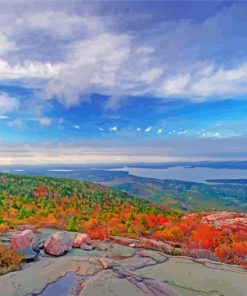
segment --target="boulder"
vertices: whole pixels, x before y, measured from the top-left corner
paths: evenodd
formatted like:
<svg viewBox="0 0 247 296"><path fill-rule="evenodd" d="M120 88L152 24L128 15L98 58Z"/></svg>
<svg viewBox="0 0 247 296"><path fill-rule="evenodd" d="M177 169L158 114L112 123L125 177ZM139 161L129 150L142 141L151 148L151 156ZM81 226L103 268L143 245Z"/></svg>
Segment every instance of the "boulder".
<svg viewBox="0 0 247 296"><path fill-rule="evenodd" d="M71 248L73 244L73 241L72 241L67 233L63 231L61 231L54 233L52 236L45 241L44 248L45 253L55 256L59 256L63 255L69 251L70 251Z"/></svg>
<svg viewBox="0 0 247 296"><path fill-rule="evenodd" d="M21 254L22 254L22 250L27 248L33 250L37 252L39 251L39 242L38 237L34 234L32 230L28 229L26 230L25 230L20 233L12 235L11 240L11 248L15 250L17 252Z"/></svg>
<svg viewBox="0 0 247 296"><path fill-rule="evenodd" d="M76 248L80 248L82 244L86 243L90 243L91 242L91 238L86 234L84 233L81 233L77 234L77 236L73 243L73 247Z"/></svg>
<svg viewBox="0 0 247 296"><path fill-rule="evenodd" d="M22 255L24 260L27 261L33 261L31 260L36 259L38 258L38 254L30 247L24 247L24 248L17 250L16 253Z"/></svg>

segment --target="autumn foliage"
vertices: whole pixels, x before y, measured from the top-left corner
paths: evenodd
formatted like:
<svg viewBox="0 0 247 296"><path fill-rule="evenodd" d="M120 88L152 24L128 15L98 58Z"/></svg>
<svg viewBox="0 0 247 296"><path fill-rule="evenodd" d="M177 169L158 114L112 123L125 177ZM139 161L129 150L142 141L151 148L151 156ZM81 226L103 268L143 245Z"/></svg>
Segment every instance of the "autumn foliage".
<svg viewBox="0 0 247 296"><path fill-rule="evenodd" d="M4 274L8 272L18 270L21 268L22 256L15 253L15 251L6 247L2 245L0 245L0 274Z"/></svg>
<svg viewBox="0 0 247 296"><path fill-rule="evenodd" d="M32 224L36 226L50 227L88 233L92 239L103 240L112 235L136 238L143 237L156 239L168 243L181 250L183 254L195 257L202 257L247 266L247 230L246 223L240 223L241 219L240 214L234 214L229 223L219 223L225 218L211 213L197 213L189 215L173 210L151 204L144 200L132 197L125 193L91 183L73 180L41 177L27 177L3 174L0 178L0 232L6 232L21 224Z"/></svg>
<svg viewBox="0 0 247 296"><path fill-rule="evenodd" d="M107 228L98 226L99 225L95 225L87 229L87 233L90 237L91 238L95 240L105 240L109 235L109 231L108 233Z"/></svg>

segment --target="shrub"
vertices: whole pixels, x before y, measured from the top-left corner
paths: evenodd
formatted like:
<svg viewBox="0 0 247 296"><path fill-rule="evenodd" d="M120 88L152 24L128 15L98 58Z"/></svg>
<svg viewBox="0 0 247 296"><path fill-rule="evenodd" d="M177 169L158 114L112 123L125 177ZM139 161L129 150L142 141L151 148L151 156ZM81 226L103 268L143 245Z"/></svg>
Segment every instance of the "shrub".
<svg viewBox="0 0 247 296"><path fill-rule="evenodd" d="M8 248L2 245L0 245L0 274L4 274L9 272L14 271L21 269L22 256L17 254L14 250Z"/></svg>
<svg viewBox="0 0 247 296"><path fill-rule="evenodd" d="M92 226L91 228L87 229L86 233L93 239L98 240L103 240L107 238L108 238L109 235L107 230L104 228L97 225Z"/></svg>
<svg viewBox="0 0 247 296"><path fill-rule="evenodd" d="M10 231L10 227L7 225L0 225L0 234L3 234Z"/></svg>

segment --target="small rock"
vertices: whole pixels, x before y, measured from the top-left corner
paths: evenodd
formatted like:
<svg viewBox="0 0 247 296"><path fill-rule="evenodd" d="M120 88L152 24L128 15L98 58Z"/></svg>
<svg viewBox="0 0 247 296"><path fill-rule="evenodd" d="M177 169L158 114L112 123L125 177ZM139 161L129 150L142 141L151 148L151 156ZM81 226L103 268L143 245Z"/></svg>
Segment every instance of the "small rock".
<svg viewBox="0 0 247 296"><path fill-rule="evenodd" d="M8 236L1 235L0 238L0 242L3 243L10 243L11 242L11 238Z"/></svg>
<svg viewBox="0 0 247 296"><path fill-rule="evenodd" d="M139 240L127 238L127 237L114 236L110 236L111 240L115 243L125 246L127 246L131 247L131 245L135 244L135 247L139 242Z"/></svg>
<svg viewBox="0 0 247 296"><path fill-rule="evenodd" d="M86 243L90 243L91 242L91 238L86 234L84 233L81 233L77 234L77 236L73 243L73 247L76 248L80 248L82 244Z"/></svg>
<svg viewBox="0 0 247 296"><path fill-rule="evenodd" d="M60 256L64 254L69 251L72 246L73 243L69 236L66 232L60 231L55 233L50 237L50 238L46 240L44 245L44 249L46 253L55 256Z"/></svg>
<svg viewBox="0 0 247 296"><path fill-rule="evenodd" d="M80 247L82 249L86 251L92 251L93 250L93 246L91 244L87 243L82 243Z"/></svg>
<svg viewBox="0 0 247 296"><path fill-rule="evenodd" d="M16 226L17 229L21 231L28 230L28 229L34 231L35 230L35 226L30 224L23 224L25 225L20 225Z"/></svg>
<svg viewBox="0 0 247 296"><path fill-rule="evenodd" d="M138 242L138 247L155 250L158 251L166 253L171 254L173 250L173 247L170 245L166 243L152 239L145 238L141 237L140 240L139 244Z"/></svg>
<svg viewBox="0 0 247 296"><path fill-rule="evenodd" d="M96 242L95 247L98 251L106 251L110 249L111 248L112 248L111 244L107 243L97 243Z"/></svg>
<svg viewBox="0 0 247 296"><path fill-rule="evenodd" d="M100 262L104 269L108 269L109 267L109 261L105 258L100 258L100 260L99 258Z"/></svg>

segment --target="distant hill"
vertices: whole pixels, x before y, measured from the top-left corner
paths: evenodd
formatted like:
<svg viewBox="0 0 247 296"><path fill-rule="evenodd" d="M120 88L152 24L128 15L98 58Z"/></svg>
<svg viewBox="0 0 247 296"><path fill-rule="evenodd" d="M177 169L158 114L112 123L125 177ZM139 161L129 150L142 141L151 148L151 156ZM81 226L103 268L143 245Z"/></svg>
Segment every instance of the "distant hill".
<svg viewBox="0 0 247 296"><path fill-rule="evenodd" d="M168 209L164 207L158 207L143 199L131 196L127 193L123 192L97 184L70 179L45 177L24 176L9 174L0 174L0 226L9 226L28 223L45 226L52 226L58 228L71 230L90 229L96 233L103 231L105 226L113 219L113 233L117 234L120 232L135 233L134 224L130 222L135 220L134 216L138 216L138 219L143 219L151 215L157 215L177 217L181 216L180 212ZM143 231L149 231L148 227L143 227Z"/></svg>
<svg viewBox="0 0 247 296"><path fill-rule="evenodd" d="M210 210L223 210L243 212L247 212L247 190L246 181L242 180L238 180L232 185L233 180L210 180L210 182L220 182L223 184L208 184L191 182L187 182L175 180L162 180L151 178L147 178L134 176L125 171L120 171L97 169L74 169L69 170L65 168L57 168L53 170L48 170L47 168L29 167L22 171L17 171L18 174L35 175L44 175L54 177L78 179L102 184L109 187L126 192L132 195L143 198L148 201L176 209L193 211Z"/></svg>
<svg viewBox="0 0 247 296"><path fill-rule="evenodd" d="M123 179L115 180L114 183L109 181L102 184L107 185L112 185L113 188L127 192L144 198L154 203L165 205L172 208L194 211L215 210L221 211L224 210L232 211L247 212L247 188L246 184L238 183L240 184L213 184L215 185L208 184L188 182L173 180L160 180L147 178L135 177L132 176L125 180Z"/></svg>
<svg viewBox="0 0 247 296"><path fill-rule="evenodd" d="M247 212L247 185L246 180L242 179L236 180L210 180L210 184L190 182L186 182L177 180L162 180L151 178L147 178L134 176L125 171L86 168L69 166L67 167L55 167L55 169L50 169L45 166L21 166L10 168L18 174L45 176L83 180L101 184L119 190L126 192L137 197L139 197L154 203L181 210L197 211L206 210L223 210L243 212ZM221 165L240 165L244 166L245 162L232 162L227 163L221 163ZM220 164L216 163L208 163L199 163L196 165L209 165L216 166ZM23 172L20 168L24 168Z"/></svg>

